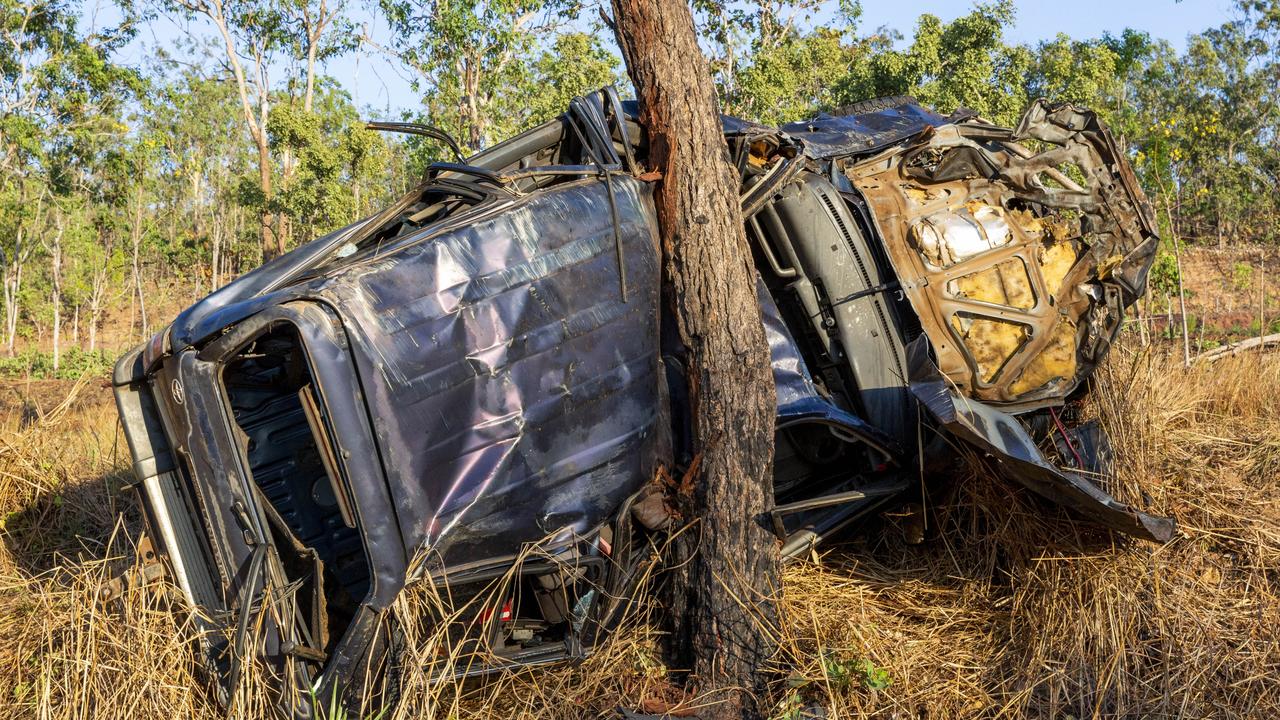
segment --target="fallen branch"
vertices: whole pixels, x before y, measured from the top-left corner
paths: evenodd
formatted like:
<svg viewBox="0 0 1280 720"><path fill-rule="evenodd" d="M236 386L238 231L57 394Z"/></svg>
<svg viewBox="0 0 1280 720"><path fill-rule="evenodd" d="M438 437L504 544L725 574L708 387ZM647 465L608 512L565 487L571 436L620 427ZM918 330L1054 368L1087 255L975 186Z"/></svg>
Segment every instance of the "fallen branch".
<svg viewBox="0 0 1280 720"><path fill-rule="evenodd" d="M1230 356L1234 356L1252 349L1265 349L1275 346L1280 346L1280 332L1248 339L1204 352L1193 358L1192 363L1215 361Z"/></svg>

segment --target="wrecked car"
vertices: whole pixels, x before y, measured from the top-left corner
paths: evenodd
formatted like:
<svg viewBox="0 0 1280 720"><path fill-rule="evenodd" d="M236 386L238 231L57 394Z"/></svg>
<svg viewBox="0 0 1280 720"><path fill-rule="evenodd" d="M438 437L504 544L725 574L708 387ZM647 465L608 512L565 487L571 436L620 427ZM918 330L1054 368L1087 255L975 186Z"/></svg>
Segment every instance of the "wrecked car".
<svg viewBox="0 0 1280 720"><path fill-rule="evenodd" d="M484 652L458 674L585 656L624 612L659 535L671 528L653 479L678 473L690 461L683 367L661 294L660 246L637 109L608 89L574 101L562 116L472 156L431 165L423 181L385 210L278 257L199 301L115 367L114 387L157 560L206 629L201 656L223 702L232 702L242 669L251 658L273 670L286 711L307 716L306 696L366 699L371 683L394 695L398 639L388 609L410 582L429 582L464 600L504 573L513 578L499 600L475 608L467 632L484 637ZM945 118L907 98L890 97L775 129L725 117L726 142L741 179L742 216L758 271L757 291L772 358L778 404L772 523L783 557L793 557L917 488L926 457L961 442L993 457L1002 473L1092 522L1139 537L1165 541L1173 524L1115 500L1095 480L1106 473L1101 433L1059 416L1109 350L1128 306L1142 294L1157 242L1151 210L1116 142L1091 111L1037 100L1013 130L995 126L963 110ZM425 125L381 124L382 128L448 138Z"/></svg>

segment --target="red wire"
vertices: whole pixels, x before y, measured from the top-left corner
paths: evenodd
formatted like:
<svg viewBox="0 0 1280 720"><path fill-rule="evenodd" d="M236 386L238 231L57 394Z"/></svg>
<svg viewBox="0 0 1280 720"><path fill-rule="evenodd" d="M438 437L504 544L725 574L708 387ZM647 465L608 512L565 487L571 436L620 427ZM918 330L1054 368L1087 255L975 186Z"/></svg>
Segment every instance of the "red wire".
<svg viewBox="0 0 1280 720"><path fill-rule="evenodd" d="M1057 428L1062 436L1067 446L1075 458L1078 468L1083 470L1085 466L1081 456L1075 448L1068 435L1065 427L1059 418L1054 408L1049 408L1051 416L1053 419Z"/></svg>

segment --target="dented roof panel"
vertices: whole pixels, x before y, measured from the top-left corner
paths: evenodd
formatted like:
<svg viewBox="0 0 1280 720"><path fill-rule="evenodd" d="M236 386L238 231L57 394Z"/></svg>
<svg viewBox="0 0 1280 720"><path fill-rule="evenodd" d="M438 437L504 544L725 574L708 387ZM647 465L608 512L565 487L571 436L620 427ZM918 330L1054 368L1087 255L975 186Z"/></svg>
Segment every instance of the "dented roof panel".
<svg viewBox="0 0 1280 720"><path fill-rule="evenodd" d="M970 116L966 110L949 117L941 116L918 104L911 97L895 97L864 102L831 114L821 113L809 120L782 125L779 129L802 144L806 155L815 159L824 159L872 153L937 127Z"/></svg>

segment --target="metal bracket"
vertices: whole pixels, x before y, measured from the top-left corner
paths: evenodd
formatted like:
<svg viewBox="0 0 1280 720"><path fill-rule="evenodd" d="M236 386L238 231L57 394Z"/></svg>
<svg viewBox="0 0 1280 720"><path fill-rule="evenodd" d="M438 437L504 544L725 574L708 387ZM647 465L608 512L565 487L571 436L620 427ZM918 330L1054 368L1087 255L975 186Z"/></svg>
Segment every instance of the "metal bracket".
<svg viewBox="0 0 1280 720"><path fill-rule="evenodd" d="M167 571L163 563L155 551L149 537L144 534L137 545L136 556L137 560L133 565L102 583L96 593L99 604L105 605L122 597L129 588L136 587L144 587L157 582L167 575Z"/></svg>

